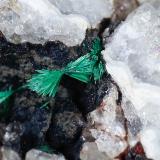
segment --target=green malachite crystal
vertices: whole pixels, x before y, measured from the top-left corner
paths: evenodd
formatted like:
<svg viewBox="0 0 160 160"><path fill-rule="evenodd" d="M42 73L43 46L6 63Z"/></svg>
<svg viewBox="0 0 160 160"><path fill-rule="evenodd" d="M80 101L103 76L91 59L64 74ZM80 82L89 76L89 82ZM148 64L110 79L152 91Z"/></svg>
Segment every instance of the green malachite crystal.
<svg viewBox="0 0 160 160"><path fill-rule="evenodd" d="M54 153L54 151L51 147L47 145L44 145L37 148L38 149L44 152L52 154Z"/></svg>
<svg viewBox="0 0 160 160"><path fill-rule="evenodd" d="M61 78L63 76L64 72L60 70L38 70L36 75L35 73L32 78L29 80L28 81L28 85L27 83L28 88L32 90L33 91L34 91L43 96L47 96L45 95L51 96L55 96L57 89L58 89Z"/></svg>
<svg viewBox="0 0 160 160"><path fill-rule="evenodd" d="M31 79L26 82L28 83L23 86L25 87L20 87L20 89L22 89L26 87L34 91L43 96L45 96L54 97L58 89L61 79L64 74L76 79L85 83L89 83L93 80L95 81L100 80L105 70L105 68L103 62L101 58L101 49L102 51L101 43L99 38L96 38L94 42L93 41L93 46L91 51L85 55L79 58L75 61L74 62L70 62L66 67L60 70L37 70L37 73L33 75ZM10 90L2 92L0 92L0 103L2 103L8 99L14 92L20 90L18 89L14 91Z"/></svg>
<svg viewBox="0 0 160 160"><path fill-rule="evenodd" d="M94 42L93 45L91 52L79 58L75 61L74 62L70 62L66 67L60 70L43 70L37 71L38 73L34 75L33 76L29 81L28 79L28 87L32 90L36 92L41 95L46 96L55 96L56 93L61 79L64 74L68 75L69 76L85 83L88 83L92 81L92 79L96 81L100 79L104 72L105 71L103 62L101 60L101 49L102 51L100 40L98 37Z"/></svg>
<svg viewBox="0 0 160 160"><path fill-rule="evenodd" d="M3 91L0 92L0 103L2 103L6 101L13 93L13 92L10 88L9 90Z"/></svg>

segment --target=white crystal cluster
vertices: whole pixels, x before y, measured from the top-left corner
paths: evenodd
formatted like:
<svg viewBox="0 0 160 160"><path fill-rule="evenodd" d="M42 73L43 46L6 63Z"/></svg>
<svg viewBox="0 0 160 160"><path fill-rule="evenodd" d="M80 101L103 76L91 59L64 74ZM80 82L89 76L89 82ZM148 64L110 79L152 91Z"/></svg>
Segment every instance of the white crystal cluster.
<svg viewBox="0 0 160 160"><path fill-rule="evenodd" d="M119 86L122 92L123 97L122 104L125 114L131 125L130 131L132 135L136 135L137 132L139 132L136 138L134 136L134 140L140 140L142 143L146 153L148 157L157 160L160 158L160 104L160 36L160 1L156 1L155 3L145 3L136 10L136 11L129 15L125 22L122 23L109 40L105 47L106 48L103 54L105 58L106 62L106 66L108 71L112 76ZM142 124L136 119L140 118ZM134 118L136 114L139 118ZM137 131L136 131L137 127L139 131Z"/></svg>
<svg viewBox="0 0 160 160"><path fill-rule="evenodd" d="M94 142L86 142L83 146L83 147L80 154L80 158L83 160L111 160L105 153L100 151L98 148L96 143Z"/></svg>
<svg viewBox="0 0 160 160"><path fill-rule="evenodd" d="M33 149L29 151L28 151L26 155L25 160L65 160L64 156L63 155L49 154L41 151L39 150Z"/></svg>
<svg viewBox="0 0 160 160"><path fill-rule="evenodd" d="M0 29L5 36L11 41L15 43L24 42L28 41L32 43L44 43L49 40L59 40L63 42L68 45L76 45L80 43L84 39L86 30L90 25L85 19L75 15L65 15L60 12L58 8L53 5L47 0L0 0Z"/></svg>
<svg viewBox="0 0 160 160"><path fill-rule="evenodd" d="M54 5L58 7L63 14L77 14L82 16L88 19L88 20L92 26L92 27L96 27L97 24L104 18L110 17L113 12L113 0L50 0Z"/></svg>
<svg viewBox="0 0 160 160"><path fill-rule="evenodd" d="M154 2L158 2L160 0L139 0L137 1L141 4L148 2L150 3Z"/></svg>
<svg viewBox="0 0 160 160"><path fill-rule="evenodd" d="M10 149L5 147L1 147L0 150L0 155L1 155L0 159L3 160L21 160L20 156L13 150Z"/></svg>
<svg viewBox="0 0 160 160"><path fill-rule="evenodd" d="M99 108L91 113L90 116L94 124L95 128L91 129L90 129L92 136L96 139L95 142L97 145L99 151L106 154L106 157L109 157L109 159L113 159L126 149L127 145L125 138L126 134L126 132L124 126L124 118L121 112L118 112L118 108L120 110L119 106L116 103L117 98L118 100L118 94L117 89L113 84L109 92L105 98L104 97L103 105ZM119 120L121 119L122 121Z"/></svg>
<svg viewBox="0 0 160 160"><path fill-rule="evenodd" d="M0 30L6 37L9 41L16 43L24 42L39 43L44 43L49 40L51 41L58 40L63 42L69 46L80 44L85 37L85 35L87 28L94 27L105 17L110 16L112 12L112 5L111 0L93 0L95 1L89 0L76 0L78 1L72 0L59 0L57 1L53 0L47 1L49 0L0 0Z"/></svg>

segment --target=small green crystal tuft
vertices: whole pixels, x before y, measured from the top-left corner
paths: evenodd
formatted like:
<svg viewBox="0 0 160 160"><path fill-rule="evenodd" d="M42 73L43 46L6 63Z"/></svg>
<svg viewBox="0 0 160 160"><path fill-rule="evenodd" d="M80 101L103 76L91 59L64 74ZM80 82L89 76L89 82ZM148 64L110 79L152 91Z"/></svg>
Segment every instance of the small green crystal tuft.
<svg viewBox="0 0 160 160"><path fill-rule="evenodd" d="M66 67L60 70L38 70L36 71L37 73L33 75L31 79L27 81L27 83L23 86L18 88L17 90L13 91L10 89L7 91L0 92L0 103L2 103L5 101L16 91L26 88L26 87L33 91L37 92L40 95L45 96L54 97L58 89L61 79L64 74L76 79L85 83L89 83L93 80L95 81L100 80L102 76L105 71L104 62L103 64L101 52L102 48L101 43L99 38L96 38L93 43L93 44L92 48L90 52L74 61L69 63Z"/></svg>
<svg viewBox="0 0 160 160"><path fill-rule="evenodd" d="M29 80L27 85L29 88L30 89L36 92L41 95L45 96L49 96L54 97L58 89L59 84L62 77L65 74L69 76L85 83L88 83L92 81L93 78L95 81L100 80L100 79L104 72L105 71L103 62L102 62L101 58L101 54L100 54L102 49L100 39L98 38L97 37L93 43L93 47L90 53L88 53L85 55L79 58L75 61L74 62L70 62L66 67L61 70L38 70L36 74Z"/></svg>
<svg viewBox="0 0 160 160"><path fill-rule="evenodd" d="M13 90L12 92L11 87L9 90L3 91L0 92L0 103L2 103L6 101L13 93Z"/></svg>

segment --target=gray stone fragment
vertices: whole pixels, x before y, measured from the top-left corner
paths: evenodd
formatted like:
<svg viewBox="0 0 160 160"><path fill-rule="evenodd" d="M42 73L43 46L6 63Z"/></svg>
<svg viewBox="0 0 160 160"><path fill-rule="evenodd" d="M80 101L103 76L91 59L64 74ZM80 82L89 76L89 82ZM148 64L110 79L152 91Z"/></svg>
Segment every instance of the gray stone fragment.
<svg viewBox="0 0 160 160"><path fill-rule="evenodd" d="M14 151L8 148L2 147L0 150L0 159L3 160L21 160L21 159L18 154Z"/></svg>
<svg viewBox="0 0 160 160"><path fill-rule="evenodd" d="M31 150L28 152L27 152L25 160L65 160L64 156L60 155L53 154L53 155L37 150L33 149Z"/></svg>

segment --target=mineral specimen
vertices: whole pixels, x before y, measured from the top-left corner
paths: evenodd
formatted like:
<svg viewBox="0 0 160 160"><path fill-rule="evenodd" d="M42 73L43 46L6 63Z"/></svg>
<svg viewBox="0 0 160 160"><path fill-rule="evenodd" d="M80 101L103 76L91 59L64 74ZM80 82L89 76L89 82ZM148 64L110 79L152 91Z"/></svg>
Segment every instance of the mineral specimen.
<svg viewBox="0 0 160 160"><path fill-rule="evenodd" d="M96 110L90 113L90 117L91 121L93 124L93 126L89 128L91 135L95 138L95 142L97 145L98 150L103 154L104 152L109 159L113 159L122 152L124 151L127 146L126 137L127 132L125 129L125 118L122 111L121 110L120 106L117 105L118 94L116 86L112 84L107 92L108 93L104 99L101 106Z"/></svg>
<svg viewBox="0 0 160 160"><path fill-rule="evenodd" d="M58 155L54 154L53 155L49 154L46 153L38 150L33 149L28 152L27 153L25 159L26 160L65 160L65 159L62 155Z"/></svg>
<svg viewBox="0 0 160 160"><path fill-rule="evenodd" d="M103 18L107 18L110 17L113 12L114 8L113 4L113 0L93 0L95 1L89 0L48 0L52 3L59 8L60 11L64 14L77 14L83 17L87 18L90 23L92 27L97 27L97 25Z"/></svg>
<svg viewBox="0 0 160 160"><path fill-rule="evenodd" d="M159 149L160 151L160 107L159 103L160 95L160 26L160 1L156 0L117 0L29 0L0 0L0 91L14 89L24 84L36 70L47 69L63 69L69 62L74 61L92 50L92 44L97 35L101 38L101 42L105 44L103 54L105 58L107 71L99 81L86 84L65 75L63 76L55 98L49 99L46 97L42 97L27 89L20 90L7 99L6 104L0 104L0 146L3 146L0 153L0 159L8 160L24 158L26 153L26 160L41 159L57 159L78 160L83 159L90 160L115 160L149 160L148 158L158 160L160 156ZM48 146L53 151L53 156L44 152L30 149L34 148L43 150L43 146ZM130 14L135 9L139 6L139 1L141 5L137 10ZM97 29L87 29L91 27ZM63 154L65 158L59 154Z"/></svg>
<svg viewBox="0 0 160 160"><path fill-rule="evenodd" d="M154 2L145 3L141 6L134 12L128 16L126 21L122 23L114 33L112 37L108 39L108 43L106 44L106 48L103 54L105 58L108 71L119 86L122 93L122 107L124 111L125 116L132 127L130 127L130 133L135 136L133 141L136 141L136 139L140 139L148 157L157 160L160 156L160 127L160 106L159 102L160 96L160 27L160 5L159 1ZM135 118L135 114L139 117L142 124L140 128L138 127L140 123ZM135 132L136 128L138 130Z"/></svg>
<svg viewBox="0 0 160 160"><path fill-rule="evenodd" d="M1 145L8 147L19 153L23 158L26 152L33 148L37 148L47 143L57 151L62 153L69 159L78 160L83 140L80 136L85 125L85 115L89 112L94 110L101 102L105 95L105 91L108 88L107 73L105 73L103 79L95 83L88 84L81 82L66 75L62 77L61 83L59 89L55 98L51 98L48 105L44 105L48 99L47 97L42 97L37 94L36 93L24 88L13 94L7 106L9 110L8 111L6 117L0 116L1 122L7 123L3 125L1 127L0 141ZM93 41L99 32L96 30L88 30L85 38L80 46L68 47L60 41L48 42L44 45L27 43L15 44L8 42L2 34L0 34L0 75L1 73L0 82L0 90L6 90L9 86L13 88L13 90L25 83L28 78L34 73L36 69L60 69L66 66L70 62L77 59L79 57L86 54L92 50ZM3 111L3 104L1 104L1 110Z"/></svg>
<svg viewBox="0 0 160 160"><path fill-rule="evenodd" d="M130 13L135 9L137 8L139 4L137 0L114 0L114 12L112 16L112 21L119 21L119 23L124 20L125 20L129 13Z"/></svg>
<svg viewBox="0 0 160 160"><path fill-rule="evenodd" d="M0 155L1 153L0 159L3 160L21 160L21 159L17 153L15 151L8 148L2 147L0 150Z"/></svg>
<svg viewBox="0 0 160 160"><path fill-rule="evenodd" d="M83 148L81 152L81 156L80 158L84 160L91 160L89 159L93 160L97 160L98 157L100 160L110 160L105 153L100 152L97 147L96 143L92 142L86 142L83 146Z"/></svg>
<svg viewBox="0 0 160 160"><path fill-rule="evenodd" d="M44 43L49 40L59 40L70 46L76 45L81 43L85 36L86 29L89 27L89 23L83 18L79 16L73 15L65 15L60 12L58 8L53 5L47 0L15 0L4 0L0 2L0 29L5 35L7 39L15 43L25 42L38 43Z"/></svg>

